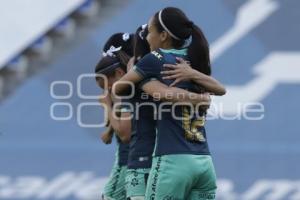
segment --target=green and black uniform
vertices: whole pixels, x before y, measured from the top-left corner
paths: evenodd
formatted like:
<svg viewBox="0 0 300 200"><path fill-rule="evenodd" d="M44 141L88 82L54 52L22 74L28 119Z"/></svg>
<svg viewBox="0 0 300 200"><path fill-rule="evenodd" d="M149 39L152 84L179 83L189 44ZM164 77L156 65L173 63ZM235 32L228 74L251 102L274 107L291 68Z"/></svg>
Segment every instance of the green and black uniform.
<svg viewBox="0 0 300 200"><path fill-rule="evenodd" d="M134 116L132 120L132 130L130 142L128 161L128 168L126 178L126 190L128 198L139 197L144 197L146 190L146 185L152 162L152 158L153 150L155 145L156 127L156 122L154 119L154 110L153 106L148 106L148 102L149 104L155 103L152 98L141 90L135 86L135 90L134 97L130 101L133 106L133 112Z"/></svg>
<svg viewBox="0 0 300 200"><path fill-rule="evenodd" d="M118 200L122 200L126 199L126 193L125 180L127 168L127 164L129 145L127 144L123 144L120 139L116 136L118 144L118 150L116 154L115 162L110 175L109 180L106 184L104 188L104 192L103 193L104 199Z"/></svg>
<svg viewBox="0 0 300 200"><path fill-rule="evenodd" d="M149 176L146 194L146 200L161 200L165 199L172 200L191 200L198 199L202 200L211 199L215 199L216 185L216 177L214 168L208 146L205 128L205 112L200 109L195 111L190 106L178 105L174 108L176 118L172 115L171 108L172 104L161 107L164 109L170 109L170 112L161 112L161 119L157 120L157 132L156 143L151 171ZM176 64L176 57L181 57L187 60L187 49L175 50L176 49L166 50L161 49L152 52L141 59L134 68L137 73L143 78L143 84L154 79L160 81L165 84L169 85L175 80L163 80L160 73L163 69L164 64ZM197 92L196 86L189 81L177 83L176 87L184 89L193 92Z"/></svg>
<svg viewBox="0 0 300 200"><path fill-rule="evenodd" d="M109 179L104 188L103 197L106 200L122 200L126 199L126 182L125 178L126 178L128 160L129 148L129 144L126 144L122 143L121 139L115 134L114 135L116 136L117 144L117 151L115 155L115 162L112 169ZM121 105L120 109L120 113L118 113L119 116L121 112L122 113L131 112L129 107L125 105Z"/></svg>

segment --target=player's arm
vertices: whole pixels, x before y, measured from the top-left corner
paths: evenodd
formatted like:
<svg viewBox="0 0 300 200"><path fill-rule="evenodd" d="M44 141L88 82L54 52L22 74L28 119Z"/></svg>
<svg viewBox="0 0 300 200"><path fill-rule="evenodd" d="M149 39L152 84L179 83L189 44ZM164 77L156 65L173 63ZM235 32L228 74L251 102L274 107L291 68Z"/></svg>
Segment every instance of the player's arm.
<svg viewBox="0 0 300 200"><path fill-rule="evenodd" d="M107 96L100 100L102 104L104 104L107 110L107 117L109 121L111 126L122 142L127 143L130 141L131 131L131 112L130 114L129 110L122 110L122 107L120 110L115 106L112 105L112 101L110 95L107 95ZM117 111L121 113L118 115Z"/></svg>
<svg viewBox="0 0 300 200"><path fill-rule="evenodd" d="M190 92L186 90L179 88L174 87L170 87L164 84L157 80L152 80L142 85L143 92L144 91L153 97L154 97L159 100L164 101L176 103L191 103L194 105L200 105L198 104L205 105L209 105L211 100L209 94L207 93L198 94L196 93Z"/></svg>
<svg viewBox="0 0 300 200"><path fill-rule="evenodd" d="M130 87L135 87L134 84L139 82L144 78L133 69L130 69L121 79L117 81L113 84L113 88L112 90L114 95L117 94L115 95L121 96L127 93L127 92L130 88L133 89L135 89Z"/></svg>
<svg viewBox="0 0 300 200"><path fill-rule="evenodd" d="M204 87L207 91L215 95L217 95L221 96L225 94L226 90L224 86L218 81L212 77L202 73L192 68L189 64L189 63L184 60L180 58L177 58L177 59L179 63L175 64L176 65L170 64L165 64L164 67L169 70L165 70L160 73L164 75L163 79L174 79L174 82L169 86L173 86L182 81L192 81L200 86Z"/></svg>
<svg viewBox="0 0 300 200"><path fill-rule="evenodd" d="M173 87L169 87L161 82L159 81L157 77L160 77L160 72L162 64L161 60L157 56L157 51L152 53L148 54L144 57L130 70L118 81L114 85L113 89L116 94L120 95L128 89L129 85L128 83L132 83L134 84L139 83L140 87L147 93L152 96L158 96L160 100L174 102L181 102L197 104L200 103L207 103L211 100L207 95L192 93L182 89ZM157 80L153 82L153 78ZM122 84L126 82L128 84Z"/></svg>
<svg viewBox="0 0 300 200"><path fill-rule="evenodd" d="M178 88L174 87L169 87L161 82L157 80L153 80L149 79L149 81L143 84L142 89L147 93L152 96L155 96L155 98L163 101L174 102L179 102L197 104L201 103L205 104L209 104L210 102L210 98L208 94L199 94L190 92L183 89ZM138 72L134 69L132 69L124 75L114 86L114 90L117 95L121 95L123 91L127 90L129 85L130 84L122 84L122 82L128 82L137 83L143 80L143 76Z"/></svg>
<svg viewBox="0 0 300 200"><path fill-rule="evenodd" d="M124 76L118 81L114 83L113 88L113 94L122 95L126 94L130 88L135 86L134 84L138 83L143 80L152 76L156 73L152 73L155 72L157 73L155 74L159 74L158 69L161 66L160 61L152 52L145 56L135 65L131 67L130 68Z"/></svg>
<svg viewBox="0 0 300 200"><path fill-rule="evenodd" d="M108 117L112 126L116 133L123 143L129 143L131 135L131 113L129 112L121 112L119 116L117 116L117 112L115 107L109 106L108 107Z"/></svg>

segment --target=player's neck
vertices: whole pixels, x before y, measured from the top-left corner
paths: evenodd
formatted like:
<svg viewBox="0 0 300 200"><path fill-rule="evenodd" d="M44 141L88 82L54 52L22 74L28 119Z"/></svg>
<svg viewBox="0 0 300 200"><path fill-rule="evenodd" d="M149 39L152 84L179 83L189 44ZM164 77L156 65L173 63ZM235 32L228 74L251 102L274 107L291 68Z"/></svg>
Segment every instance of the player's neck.
<svg viewBox="0 0 300 200"><path fill-rule="evenodd" d="M163 43L161 48L164 49L174 49L174 48L170 42L166 42L164 43Z"/></svg>

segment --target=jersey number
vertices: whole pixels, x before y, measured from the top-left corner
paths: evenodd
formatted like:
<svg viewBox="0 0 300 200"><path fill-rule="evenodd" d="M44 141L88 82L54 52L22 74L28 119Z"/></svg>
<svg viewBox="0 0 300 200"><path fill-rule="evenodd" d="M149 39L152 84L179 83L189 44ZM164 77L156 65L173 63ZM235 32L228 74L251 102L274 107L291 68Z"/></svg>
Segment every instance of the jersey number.
<svg viewBox="0 0 300 200"><path fill-rule="evenodd" d="M200 117L193 120L191 120L189 110L185 105L183 108L183 127L185 131L185 137L188 141L199 142L205 142L206 140L203 134L199 129L199 128L204 126L205 122L205 117Z"/></svg>

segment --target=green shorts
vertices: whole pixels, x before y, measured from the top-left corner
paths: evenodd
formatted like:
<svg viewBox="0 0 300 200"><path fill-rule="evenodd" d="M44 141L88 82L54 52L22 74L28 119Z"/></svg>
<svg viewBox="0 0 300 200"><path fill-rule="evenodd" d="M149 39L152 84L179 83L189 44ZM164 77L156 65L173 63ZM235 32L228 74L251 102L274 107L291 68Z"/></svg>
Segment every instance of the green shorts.
<svg viewBox="0 0 300 200"><path fill-rule="evenodd" d="M126 198L126 193L125 180L127 168L127 166L119 166L117 161L115 163L111 172L109 180L106 184L104 188L104 192L103 193L104 199L121 200L127 199Z"/></svg>
<svg viewBox="0 0 300 200"><path fill-rule="evenodd" d="M214 200L216 192L216 176L212 160L210 155L199 155L180 154L176 155L167 155L154 157L152 163L152 167L149 176L146 192L146 200Z"/></svg>
<svg viewBox="0 0 300 200"><path fill-rule="evenodd" d="M145 196L146 188L147 181L150 169L127 169L126 180L126 188L127 196L128 198L133 197L143 197Z"/></svg>

